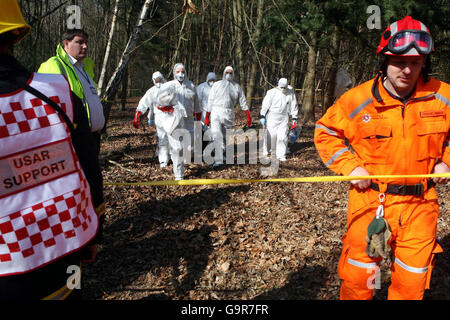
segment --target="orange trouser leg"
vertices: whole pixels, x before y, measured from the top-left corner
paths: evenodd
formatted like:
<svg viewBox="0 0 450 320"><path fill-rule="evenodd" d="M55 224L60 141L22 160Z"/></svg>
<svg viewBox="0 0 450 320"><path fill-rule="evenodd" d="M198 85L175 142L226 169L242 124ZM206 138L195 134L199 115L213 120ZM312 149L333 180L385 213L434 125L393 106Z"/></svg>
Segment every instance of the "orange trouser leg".
<svg viewBox="0 0 450 320"><path fill-rule="evenodd" d="M384 205L385 217L392 230L392 240L391 245L394 256L394 260L391 269L391 285L388 292L388 299L422 299L425 290L429 286L434 254L443 251L436 242L436 230L439 207L434 190L430 190L422 197L391 195L387 195ZM347 232L343 238L343 248L338 269L339 275L343 281L341 287L341 299L372 299L374 270L379 270L376 265L381 259L375 260L369 257L365 252L366 245L365 238L367 234L367 227L375 216L378 205L378 193L372 191L362 192L351 190L350 194L347 221Z"/></svg>
<svg viewBox="0 0 450 320"><path fill-rule="evenodd" d="M353 273L352 278L343 280L341 284L340 293L340 300L371 300L373 297L373 289L374 285L372 279L374 274L371 275L364 270L361 272Z"/></svg>
<svg viewBox="0 0 450 320"><path fill-rule="evenodd" d="M419 300L423 298L424 290L429 288L429 284L434 261L434 255L442 251L441 247L436 242L436 228L439 210L437 201L429 201L427 202L411 199L408 204L403 210L400 219L400 223L396 240L392 247L394 252L395 258L391 268L391 285L388 291L388 299L397 300Z"/></svg>
<svg viewBox="0 0 450 320"><path fill-rule="evenodd" d="M366 245L365 238L367 234L367 228L370 223L376 214L376 208L378 204L375 202L366 204L369 200L356 197L356 203L351 194L347 219L347 231L343 238L343 247L339 263L338 270L339 275L342 280L340 294L340 299L345 300L367 300L372 299L374 285L372 280L377 280L376 277L379 269L377 264L381 259L374 259L370 257L365 253ZM357 202L359 200L363 202Z"/></svg>

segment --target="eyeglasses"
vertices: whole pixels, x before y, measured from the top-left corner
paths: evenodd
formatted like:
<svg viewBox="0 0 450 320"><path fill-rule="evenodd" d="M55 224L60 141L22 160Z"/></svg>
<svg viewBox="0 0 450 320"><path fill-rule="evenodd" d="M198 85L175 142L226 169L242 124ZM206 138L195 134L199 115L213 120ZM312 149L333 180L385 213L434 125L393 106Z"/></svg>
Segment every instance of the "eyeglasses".
<svg viewBox="0 0 450 320"><path fill-rule="evenodd" d="M414 47L420 54L425 55L429 54L433 49L433 42L432 38L430 34L424 31L410 30L404 30L394 35L388 42L387 50L395 54L401 54L407 51L411 48Z"/></svg>

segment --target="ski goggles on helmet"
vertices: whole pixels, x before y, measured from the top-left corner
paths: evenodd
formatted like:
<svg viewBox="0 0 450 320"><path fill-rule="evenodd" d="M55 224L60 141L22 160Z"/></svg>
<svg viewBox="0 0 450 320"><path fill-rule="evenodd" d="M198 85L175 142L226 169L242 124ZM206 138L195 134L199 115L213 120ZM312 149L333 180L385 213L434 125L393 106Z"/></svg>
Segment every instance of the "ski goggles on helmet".
<svg viewBox="0 0 450 320"><path fill-rule="evenodd" d="M409 51L410 49L415 48L419 54L424 55L428 55L433 49L433 41L431 36L428 32L424 31L412 30L402 30L394 35L389 39L388 44L384 49L384 52L388 51L394 54L403 54Z"/></svg>

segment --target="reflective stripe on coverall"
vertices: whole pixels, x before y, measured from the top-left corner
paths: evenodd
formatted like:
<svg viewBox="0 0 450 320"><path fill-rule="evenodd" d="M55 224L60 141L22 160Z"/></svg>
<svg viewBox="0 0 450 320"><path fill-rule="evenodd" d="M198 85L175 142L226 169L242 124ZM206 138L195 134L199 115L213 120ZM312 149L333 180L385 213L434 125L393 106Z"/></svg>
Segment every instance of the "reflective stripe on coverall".
<svg viewBox="0 0 450 320"><path fill-rule="evenodd" d="M431 78L426 84L419 77L414 94L405 104L391 96L379 81L375 87L373 79L345 93L316 124L314 141L319 154L327 167L337 173L348 176L357 166L363 167L372 175L408 175L432 173L436 161L440 160L450 165L449 131L450 125L450 85ZM379 183L381 191L386 189L386 183L397 185L423 183L425 192L420 196L385 194L384 215L392 230L391 246L394 259L391 269L391 285L388 292L388 299L421 299L425 289L429 287L434 255L443 251L436 241L436 228L439 211L437 196L435 189L426 190L426 181L420 178L392 179L372 182ZM365 253L367 228L374 217L380 203L377 197L380 193L369 188L362 191L351 185L349 196L347 223L347 232L343 238L343 248L338 268L338 272L343 282L341 288L341 299L372 299L373 291L369 279L380 261L370 257Z"/></svg>

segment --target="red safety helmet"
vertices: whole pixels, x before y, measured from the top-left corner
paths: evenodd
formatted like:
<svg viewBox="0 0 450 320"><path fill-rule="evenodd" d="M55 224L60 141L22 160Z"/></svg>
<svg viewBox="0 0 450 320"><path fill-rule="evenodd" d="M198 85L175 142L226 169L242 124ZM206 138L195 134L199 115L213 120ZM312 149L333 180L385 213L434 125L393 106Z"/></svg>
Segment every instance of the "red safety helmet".
<svg viewBox="0 0 450 320"><path fill-rule="evenodd" d="M421 22L412 18L411 16L406 16L406 17L391 24L384 32L381 38L380 43L377 49L377 54L408 56L414 56L427 55L433 51L434 51L434 46L432 37L428 28Z"/></svg>

